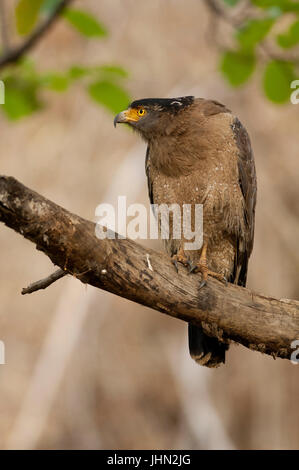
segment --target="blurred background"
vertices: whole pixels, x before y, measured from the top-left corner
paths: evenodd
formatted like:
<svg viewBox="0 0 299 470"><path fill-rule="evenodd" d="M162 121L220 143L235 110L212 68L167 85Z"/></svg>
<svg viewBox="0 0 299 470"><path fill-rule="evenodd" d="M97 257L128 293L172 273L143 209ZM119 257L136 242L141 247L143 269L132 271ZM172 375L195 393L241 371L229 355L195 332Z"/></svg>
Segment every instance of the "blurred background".
<svg viewBox="0 0 299 470"><path fill-rule="evenodd" d="M255 155L258 181L255 245L249 268L248 286L255 291L278 298L299 298L298 219L299 215L298 154L299 106L289 103L284 72L295 78L297 45L289 29L297 10L283 14L278 1L268 1L268 10L255 10L255 2L219 1L210 5L204 0L154 0L150 2L131 0L79 0L71 3L77 14L67 11L40 40L20 64L0 67L0 77L7 85L7 101L0 115L1 174L10 175L62 206L93 221L96 206L103 202L115 203L118 195L126 195L129 202L148 203L144 167L145 145L125 127L113 128L113 113L123 108L123 102L144 97L171 97L187 95L216 99L226 104L240 119L249 131ZM299 441L299 366L233 345L227 355L227 364L212 371L198 366L188 356L186 324L151 310L83 284L68 276L45 290L21 297L21 288L55 270L48 259L19 235L0 225L1 262L0 279L0 338L5 344L6 364L0 366L0 448L29 449L297 449ZM31 33L26 16L26 2L1 1L2 53L24 42ZM248 15L267 16L268 22L253 45L245 41L252 36L252 24L240 30L239 25ZM270 49L257 43L270 33L288 37L295 47ZM39 21L51 13L59 2L47 1ZM96 20L92 27L87 18L80 24L80 8ZM236 39L242 45L236 53Z"/></svg>

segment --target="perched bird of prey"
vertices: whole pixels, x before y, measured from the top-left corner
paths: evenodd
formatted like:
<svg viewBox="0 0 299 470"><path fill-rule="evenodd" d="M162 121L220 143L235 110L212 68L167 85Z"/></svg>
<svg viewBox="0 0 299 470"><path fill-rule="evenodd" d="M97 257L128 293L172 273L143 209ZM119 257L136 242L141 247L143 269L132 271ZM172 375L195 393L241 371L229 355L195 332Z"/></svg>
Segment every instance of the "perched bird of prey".
<svg viewBox="0 0 299 470"><path fill-rule="evenodd" d="M170 99L143 99L132 102L128 109L118 114L113 123L127 123L141 135L148 145L146 155L146 171L150 201L154 204L203 204L203 243L201 249L188 251L184 250L184 239L173 239L171 232L165 246L176 267L178 262L188 267L190 271L200 272L202 277L200 287L204 286L208 276L245 286L247 273L248 260L252 251L254 234L254 223L257 185L254 160L249 137L246 130L238 119L223 105L215 101L188 96ZM190 355L200 364L209 367L216 367L225 362L225 355L228 345L206 335L200 327L188 324Z"/></svg>

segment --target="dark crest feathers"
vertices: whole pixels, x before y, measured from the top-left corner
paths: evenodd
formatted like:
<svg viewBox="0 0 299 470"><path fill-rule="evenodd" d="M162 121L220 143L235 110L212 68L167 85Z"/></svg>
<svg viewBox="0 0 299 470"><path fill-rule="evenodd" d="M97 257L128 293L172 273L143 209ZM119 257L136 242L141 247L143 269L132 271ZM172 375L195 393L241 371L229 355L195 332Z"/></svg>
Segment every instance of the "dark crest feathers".
<svg viewBox="0 0 299 470"><path fill-rule="evenodd" d="M170 98L165 99L157 98L150 98L138 100L133 101L130 105L131 108L136 108L140 106L148 107L149 108L153 108L157 110L171 112L176 113L176 112L189 106L194 102L194 96L184 96L186 97Z"/></svg>

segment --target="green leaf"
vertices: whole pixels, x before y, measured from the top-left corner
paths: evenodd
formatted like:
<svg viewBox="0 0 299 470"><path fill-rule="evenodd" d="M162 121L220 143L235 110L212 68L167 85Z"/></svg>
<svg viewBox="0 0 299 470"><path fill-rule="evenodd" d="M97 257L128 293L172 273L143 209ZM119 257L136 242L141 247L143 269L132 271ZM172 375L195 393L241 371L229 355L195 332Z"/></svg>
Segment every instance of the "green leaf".
<svg viewBox="0 0 299 470"><path fill-rule="evenodd" d="M34 60L31 57L27 56L23 56L18 63L18 73L17 71L18 76L21 76L23 80L24 79L33 82L36 77L38 76Z"/></svg>
<svg viewBox="0 0 299 470"><path fill-rule="evenodd" d="M267 8L275 6L276 7L281 7L286 4L289 0L251 0L253 4L259 7L263 8Z"/></svg>
<svg viewBox="0 0 299 470"><path fill-rule="evenodd" d="M69 68L68 75L71 80L76 80L82 78L90 73L90 69L82 66L75 65Z"/></svg>
<svg viewBox="0 0 299 470"><path fill-rule="evenodd" d="M290 99L291 91L290 87L291 83L294 79L294 74L293 65L287 62L273 60L267 64L264 72L263 83L265 93L268 99L276 103L283 103Z"/></svg>
<svg viewBox="0 0 299 470"><path fill-rule="evenodd" d="M118 112L126 107L130 101L130 97L124 89L113 83L108 81L102 80L103 81L98 81L88 86L88 91L93 100L102 105L114 113Z"/></svg>
<svg viewBox="0 0 299 470"><path fill-rule="evenodd" d="M82 10L76 9L66 9L63 14L64 18L76 29L83 35L89 37L103 37L107 36L107 31L105 27L95 18L90 14Z"/></svg>
<svg viewBox="0 0 299 470"><path fill-rule="evenodd" d="M262 41L270 30L275 20L271 18L265 18L267 19L255 20L249 20L245 26L237 32L236 37L242 49L249 50L253 49L258 43Z"/></svg>
<svg viewBox="0 0 299 470"><path fill-rule="evenodd" d="M252 3L256 6L261 8L266 9L274 7L278 7L279 8L285 12L299 12L299 3L295 0L294 1L290 0L251 0Z"/></svg>
<svg viewBox="0 0 299 470"><path fill-rule="evenodd" d="M128 74L126 70L120 66L116 65L105 65L97 66L85 67L78 65L74 65L69 69L68 73L69 79L76 80L82 78L86 76L90 76L94 78L101 78L102 80L106 79L117 78L127 78Z"/></svg>
<svg viewBox="0 0 299 470"><path fill-rule="evenodd" d="M299 20L296 20L290 27L288 31L284 34L282 34L278 35L277 40L278 44L283 48L290 48L294 46L299 43Z"/></svg>
<svg viewBox="0 0 299 470"><path fill-rule="evenodd" d="M241 51L226 51L222 56L220 67L221 71L224 76L233 87L239 86L243 84L247 81L254 70L256 61L253 54L247 54Z"/></svg>
<svg viewBox="0 0 299 470"><path fill-rule="evenodd" d="M30 33L34 27L38 19L39 12L42 4L43 0L19 0L15 10L16 21L17 31L20 35L26 35Z"/></svg>
<svg viewBox="0 0 299 470"><path fill-rule="evenodd" d="M240 0L223 0L223 2L232 7L236 5L239 1Z"/></svg>
<svg viewBox="0 0 299 470"><path fill-rule="evenodd" d="M57 92L61 92L66 91L69 86L70 82L70 78L62 74L56 73L49 73L41 78L40 82L42 86L44 86L52 90Z"/></svg>
<svg viewBox="0 0 299 470"><path fill-rule="evenodd" d="M278 18L284 13L281 8L277 7L278 6L274 6L267 9L267 16L270 18L276 19Z"/></svg>
<svg viewBox="0 0 299 470"><path fill-rule="evenodd" d="M128 76L128 74L126 70L120 66L114 65L102 65L104 66L99 66L94 68L95 71L99 73L103 73L108 75L117 76L121 78L127 78Z"/></svg>
<svg viewBox="0 0 299 470"><path fill-rule="evenodd" d="M37 88L29 82L25 82L17 79L11 76L9 79L5 81L5 104L1 105L1 107L8 118L12 120L17 120L22 117L27 116L31 114L37 110L41 108L41 104L37 96Z"/></svg>

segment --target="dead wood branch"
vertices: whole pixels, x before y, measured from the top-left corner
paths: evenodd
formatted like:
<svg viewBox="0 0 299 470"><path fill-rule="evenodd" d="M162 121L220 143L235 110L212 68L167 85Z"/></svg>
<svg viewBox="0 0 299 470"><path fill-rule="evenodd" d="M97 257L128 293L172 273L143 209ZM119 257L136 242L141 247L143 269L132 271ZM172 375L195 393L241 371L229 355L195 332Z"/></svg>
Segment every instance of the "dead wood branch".
<svg viewBox="0 0 299 470"><path fill-rule="evenodd" d="M199 276L189 275L183 267L177 275L168 256L143 247L133 241L125 239L109 239L99 240L95 235L95 224L71 213L21 184L15 178L2 176L0 180L0 220L35 244L38 250L42 251L57 265L64 271L91 285L110 292L184 321L201 325L207 333L224 341L233 340L249 348L278 357L289 359L293 351L291 344L293 340L299 339L299 302L278 300L254 293L247 289L233 285L226 286L216 280L210 279L208 285L199 291Z"/></svg>

